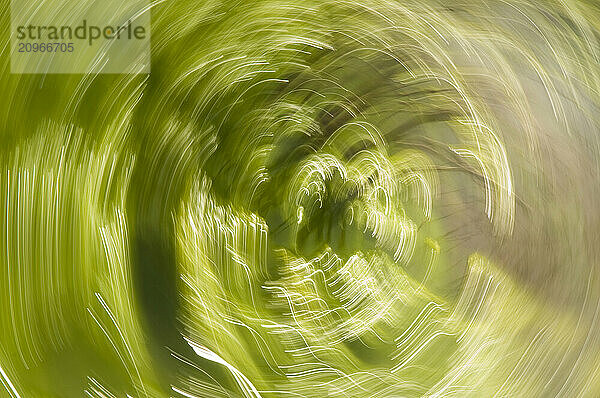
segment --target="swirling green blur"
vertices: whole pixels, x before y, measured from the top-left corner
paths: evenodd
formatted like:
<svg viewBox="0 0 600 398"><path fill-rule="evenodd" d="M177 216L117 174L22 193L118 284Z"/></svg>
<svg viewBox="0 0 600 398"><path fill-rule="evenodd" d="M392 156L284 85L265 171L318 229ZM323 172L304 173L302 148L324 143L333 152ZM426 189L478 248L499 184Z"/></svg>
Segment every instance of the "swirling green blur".
<svg viewBox="0 0 600 398"><path fill-rule="evenodd" d="M294 1L156 0L140 13L152 13L151 74L11 74L9 31L0 32L0 199L4 205L0 221L0 396L13 398L214 397L600 397L600 213L597 199L600 193L600 4L591 0L422 0ZM0 20L10 26L10 3L3 0Z"/></svg>

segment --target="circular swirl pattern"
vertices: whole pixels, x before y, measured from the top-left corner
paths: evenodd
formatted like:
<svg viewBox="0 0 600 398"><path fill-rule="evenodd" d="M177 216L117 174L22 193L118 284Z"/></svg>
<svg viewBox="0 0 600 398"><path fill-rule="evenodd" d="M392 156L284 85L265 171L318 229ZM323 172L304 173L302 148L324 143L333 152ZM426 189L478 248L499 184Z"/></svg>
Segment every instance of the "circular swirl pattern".
<svg viewBox="0 0 600 398"><path fill-rule="evenodd" d="M10 397L550 397L597 396L600 361L598 247L598 116L600 8L592 1L302 1L261 0L250 2L162 0L143 12L152 12L152 73L145 75L11 75L8 34L3 35L0 118L2 126L0 197L5 204L0 235L0 385Z"/></svg>

